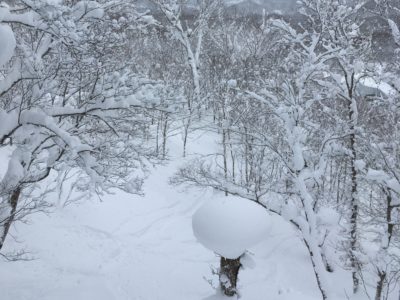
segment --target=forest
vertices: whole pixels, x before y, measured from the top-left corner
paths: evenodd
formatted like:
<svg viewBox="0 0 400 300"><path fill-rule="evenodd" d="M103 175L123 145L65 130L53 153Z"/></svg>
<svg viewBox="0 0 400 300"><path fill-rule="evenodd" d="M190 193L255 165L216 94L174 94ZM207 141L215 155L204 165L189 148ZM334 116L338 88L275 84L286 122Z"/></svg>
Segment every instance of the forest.
<svg viewBox="0 0 400 300"><path fill-rule="evenodd" d="M210 0L185 1L181 0L10 0L0 2L0 299L99 300L157 299L214 300L227 299L270 300L396 300L400 299L400 2L396 0L299 0L288 10L268 9L268 3Z"/></svg>

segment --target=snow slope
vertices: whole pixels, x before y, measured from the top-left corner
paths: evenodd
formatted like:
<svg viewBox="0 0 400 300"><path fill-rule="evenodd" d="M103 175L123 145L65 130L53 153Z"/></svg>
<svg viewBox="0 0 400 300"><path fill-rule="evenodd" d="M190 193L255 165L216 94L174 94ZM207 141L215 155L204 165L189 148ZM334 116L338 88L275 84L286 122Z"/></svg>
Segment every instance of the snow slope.
<svg viewBox="0 0 400 300"><path fill-rule="evenodd" d="M168 179L184 161L178 157L181 151L179 138L171 146L173 158L169 164L155 168L145 185L145 197L134 196L119 192L100 199L92 199L79 205L71 205L61 209L56 209L50 215L38 214L30 216L28 224L19 223L14 226L11 233L16 239L9 237L4 250L9 251L23 248L30 251L35 260L15 262L0 261L1 300L202 300L219 300L225 298L217 294L207 281L217 284L217 277L212 275L211 267L218 267L218 257L197 242L192 232L192 215L206 200L215 195L213 191L188 190L183 192L168 184ZM271 226L265 241L250 249L250 256L255 262L254 266L246 266L240 273L239 287L242 300L320 300L308 255L294 229L279 217L271 216ZM203 136L191 141L189 151L194 158L196 151L212 152L215 144L213 136ZM350 279L349 274L339 270L331 279L333 283ZM351 285L338 292L336 300L346 299L345 293L351 294ZM360 295L359 300L366 299L364 295Z"/></svg>

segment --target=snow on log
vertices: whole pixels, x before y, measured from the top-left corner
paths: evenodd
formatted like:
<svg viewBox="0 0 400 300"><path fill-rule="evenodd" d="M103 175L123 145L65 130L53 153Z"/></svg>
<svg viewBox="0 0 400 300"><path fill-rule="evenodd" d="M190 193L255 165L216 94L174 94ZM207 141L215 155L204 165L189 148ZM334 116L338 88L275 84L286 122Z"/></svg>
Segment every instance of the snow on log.
<svg viewBox="0 0 400 300"><path fill-rule="evenodd" d="M265 238L268 234L270 223L268 213L263 207L252 201L232 196L215 198L208 201L197 210L193 216L192 223L194 235L201 244L207 248L226 258L233 259L240 257L248 248L256 244Z"/></svg>

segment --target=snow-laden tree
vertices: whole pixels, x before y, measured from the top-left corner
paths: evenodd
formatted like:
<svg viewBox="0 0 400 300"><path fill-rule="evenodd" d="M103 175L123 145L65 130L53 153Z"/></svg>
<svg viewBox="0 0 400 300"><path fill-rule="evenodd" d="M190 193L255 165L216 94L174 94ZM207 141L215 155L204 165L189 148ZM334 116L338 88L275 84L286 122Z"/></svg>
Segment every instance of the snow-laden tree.
<svg viewBox="0 0 400 300"><path fill-rule="evenodd" d="M371 119L375 125L376 134L371 136L369 149L374 156L369 160L364 170L366 179L370 187L369 204L361 208L364 213L363 224L374 236L373 240L369 242L368 262L370 263L371 272L376 276L376 287L375 300L387 299L389 295L400 279L400 256L398 251L400 244L399 223L400 225L400 199L399 128L399 110L392 107L398 103L399 99L397 95L396 102L391 104L386 103L387 99L384 103L379 103L375 109L381 112L384 105L385 116L384 120L377 121L377 116ZM391 106L392 109L387 109Z"/></svg>
<svg viewBox="0 0 400 300"><path fill-rule="evenodd" d="M12 222L40 205L34 192L40 182L50 177L47 189L61 188L64 179L73 169L74 189L87 193L100 193L114 187L139 194L146 160L155 158L151 145L148 110L157 108L161 92L164 87L133 72L132 62L125 56L128 43L127 34L146 25L148 19L137 13L132 4L115 1L37 1L23 0L14 2L9 6L3 2L0 8L0 33L3 46L0 50L0 147L11 152L8 163L8 168L0 182L0 249L3 244Z"/></svg>
<svg viewBox="0 0 400 300"><path fill-rule="evenodd" d="M323 299L327 299L330 292L326 268L322 251L323 237L317 226L316 200L312 191L313 182L319 180L325 165L325 152L332 136L325 136L318 131L316 126L312 126L311 116L323 90L319 88L318 80L322 77L326 66L324 62L332 57L329 51L319 54L317 48L321 46L317 35L311 32L302 34L298 33L285 22L278 20L273 23L275 30L279 30L283 37L282 44L296 49L285 58L270 80L261 80L261 87L258 93L242 91L240 96L249 101L258 103L258 107L269 119L275 128L275 132L262 132L252 131L253 144L263 145L268 151L270 157L281 161L285 179L290 181L292 195L286 205L292 205L296 212L288 218L300 231L305 245L309 252L317 282ZM202 168L197 169L182 169L176 178L177 182L185 182L203 185L210 185L233 194L246 195L246 188L238 188L224 180L220 180ZM276 207L264 202L263 197L253 199L272 211L281 213L283 203ZM271 171L266 169L259 169L260 173ZM258 127L256 122L253 127ZM316 143L316 137L320 142ZM307 152L304 150L307 144Z"/></svg>
<svg viewBox="0 0 400 300"><path fill-rule="evenodd" d="M197 160L182 168L173 179L174 183L210 187L257 202L288 220L298 229L309 252L322 298L329 298L335 290L329 284L329 273L340 267L348 270L354 292L370 289L366 285L377 285L376 299L381 299L395 284L398 275L397 239L386 236L397 236L397 195L392 186L389 193L386 181L395 182L396 166L398 96L398 59L398 52L393 51L389 65L383 64L374 55L373 33L368 26L371 17L370 4L360 1L333 1L301 0L297 22L284 22L282 18L268 22L260 22L257 26L263 26L258 39L253 39L253 31L241 23L232 31L227 25L222 29L213 29L206 52L211 64L206 66L208 88L215 99L214 124L209 127L222 134L221 152L211 159ZM396 16L398 10L396 1L380 1L389 7L381 16L390 16L387 27L396 43L398 23ZM267 54L260 56L247 54L245 49L254 49L254 54L265 39L269 42ZM250 37L247 43L239 38L242 33ZM250 63L253 57L262 67ZM247 78L240 77L244 72ZM387 117L384 122L378 121Z"/></svg>
<svg viewBox="0 0 400 300"><path fill-rule="evenodd" d="M270 36L265 33L257 17L239 21L221 19L212 29L206 42L207 48L205 52L208 62L205 73L207 78L207 90L210 95L210 105L213 109L213 122L212 129L221 134L221 165L225 180L229 177L231 181L245 182L249 189L259 192L261 180L256 171L260 164L263 157L263 151L249 142L251 135L236 134L236 132L248 132L253 130L253 122L259 118L258 104L253 104L245 101L237 92L236 88L248 89L261 77L267 76L271 59L270 51L272 47L269 43Z"/></svg>
<svg viewBox="0 0 400 300"><path fill-rule="evenodd" d="M329 285L328 276L329 265L325 259L323 247L324 241L324 234L318 225L318 199L315 193L315 184L320 183L326 164L330 148L330 142L337 138L334 133L325 131L318 125L315 113L320 105L320 101L327 99L328 91L321 87L320 79L324 77L326 67L325 63L332 58L332 51L320 51L321 43L321 32L308 32L298 33L288 24L277 19L272 24L277 30L281 31L284 42L295 49L284 61L285 64L275 78L265 85L258 93L248 92L248 96L265 104L272 112L272 117L279 129L280 141L278 147L276 139L272 136L265 139L270 150L276 152L285 166L285 176L289 182L290 195L287 201L297 211L288 219L298 228L301 233L304 244L309 252L317 283L323 299L329 299L332 291Z"/></svg>
<svg viewBox="0 0 400 300"><path fill-rule="evenodd" d="M370 265L370 272L374 275L372 284L376 284L375 300L388 299L395 289L400 279L400 260L399 245L400 223L399 216L400 210L399 195L400 182L399 149L399 138L400 86L398 78L400 67L400 33L399 29L400 7L398 1L384 0L377 0L372 14L385 22L388 27L384 28L389 32L392 39L393 48L390 53L390 57L384 59L385 63L380 67L374 77L373 85L381 91L371 99L371 113L367 123L369 130L367 151L370 154L363 165L362 171L370 189L369 204L361 208L364 216L364 224L373 234L373 240L366 241L370 249L366 259Z"/></svg>
<svg viewBox="0 0 400 300"><path fill-rule="evenodd" d="M330 81L327 85L331 92L337 95L336 106L333 111L330 105L322 105L326 110L330 109L337 121L336 130L342 138L344 148L347 149L345 157L349 170L350 188L348 198L349 203L344 203L352 211L349 220L349 248L348 252L353 280L353 291L357 292L360 282L359 276L360 264L357 258L357 252L359 248L359 234L358 225L360 198L359 175L357 163L362 157L360 151L363 138L359 109L365 99L361 95L361 82L363 78L369 75L368 64L367 64L370 53L371 38L361 31L362 19L362 8L365 2L359 1L341 1L330 3L322 1L303 1L301 12L307 16L313 25L319 29L322 46L325 51L332 53L331 59L326 63L331 67L328 72Z"/></svg>
<svg viewBox="0 0 400 300"><path fill-rule="evenodd" d="M209 22L216 10L221 5L220 1L199 1L198 5L192 6L189 2L172 0L165 1L155 0L151 0L161 13L160 26L169 32L172 38L178 42L178 49L174 49L175 56L182 55L182 60L185 66L190 69L189 78L184 80L186 103L184 111L183 126L183 155L185 158L188 137L195 112L204 105L203 100L205 93L202 89L201 62L202 49L204 36L207 34ZM184 51L178 51L179 47Z"/></svg>
<svg viewBox="0 0 400 300"><path fill-rule="evenodd" d="M300 11L303 17L301 25L295 28L282 20L273 20L265 34L275 43L277 50L272 50L275 60L265 77L255 77L253 84L243 89L240 85L232 88L238 94L240 114L235 121L236 126L243 115L247 116L247 126L237 126L234 130L237 135L245 138L247 146L260 150L261 159L257 164L255 190L223 172L214 172L219 169L203 163L198 166L192 165L178 173L175 182L209 186L262 203L266 208L283 216L299 230L310 257L321 294L324 299L329 298L332 292L328 278L332 268L331 259L327 242L330 238L330 231L321 224L321 219L329 215L333 221L337 214L332 207L346 206L342 211L351 228L344 237L352 244L346 252L350 257L355 289L358 284L359 265L356 256L358 248L357 224L358 210L357 188L358 178L356 171L357 157L355 141L358 122L357 105L359 81L368 71L364 65L369 49L369 39L360 33L361 6L350 2L302 1ZM329 186L332 182L327 170L337 173L331 162L345 158L348 162L343 168L346 174L343 179L346 185ZM337 192L344 193L350 203L333 204L326 196ZM253 106L249 116L245 111ZM328 185L329 193L324 192Z"/></svg>

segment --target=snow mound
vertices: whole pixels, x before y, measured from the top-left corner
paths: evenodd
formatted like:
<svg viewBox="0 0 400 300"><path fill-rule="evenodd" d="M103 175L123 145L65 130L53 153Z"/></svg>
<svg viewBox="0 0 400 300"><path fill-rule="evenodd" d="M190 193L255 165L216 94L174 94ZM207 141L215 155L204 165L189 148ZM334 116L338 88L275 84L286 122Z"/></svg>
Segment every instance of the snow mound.
<svg viewBox="0 0 400 300"><path fill-rule="evenodd" d="M7 25L0 25L0 39L1 43L0 52L0 67L3 67L12 57L14 53L14 50L16 46L16 42L12 29Z"/></svg>
<svg viewBox="0 0 400 300"><path fill-rule="evenodd" d="M208 201L195 212L192 221L193 232L198 241L207 248L226 258L234 259L240 256L250 247L256 244L266 238L269 231L270 223L269 216L266 210L261 206L252 201L232 196L216 198Z"/></svg>

